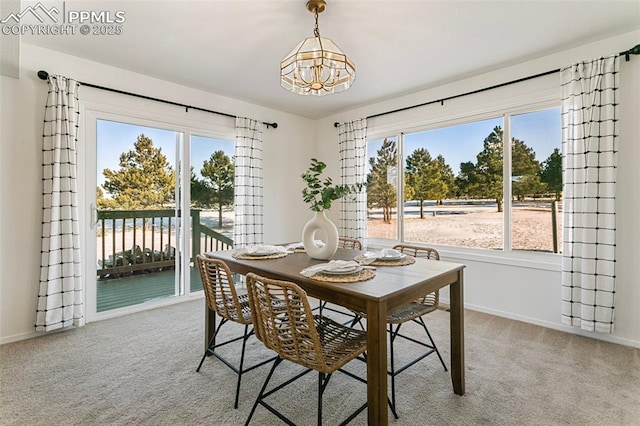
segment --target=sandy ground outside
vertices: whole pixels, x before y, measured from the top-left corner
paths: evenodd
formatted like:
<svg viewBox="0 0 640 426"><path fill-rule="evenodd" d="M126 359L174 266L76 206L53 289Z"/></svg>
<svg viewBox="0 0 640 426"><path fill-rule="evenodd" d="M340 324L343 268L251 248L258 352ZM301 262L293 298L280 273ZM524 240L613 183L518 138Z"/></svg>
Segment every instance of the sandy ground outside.
<svg viewBox="0 0 640 426"><path fill-rule="evenodd" d="M495 206L480 207L452 206L425 207L425 217L421 220L418 215L405 217L404 226L405 242L422 242L432 244L452 246L497 249L503 249L503 213L499 213ZM550 208L526 206L528 207L513 207L512 212L512 248L516 249L553 252L552 214ZM367 224L367 235L371 238L397 238L397 222L394 218L388 225L378 218L370 218ZM562 214L556 212L558 249L561 249L562 243L561 224Z"/></svg>

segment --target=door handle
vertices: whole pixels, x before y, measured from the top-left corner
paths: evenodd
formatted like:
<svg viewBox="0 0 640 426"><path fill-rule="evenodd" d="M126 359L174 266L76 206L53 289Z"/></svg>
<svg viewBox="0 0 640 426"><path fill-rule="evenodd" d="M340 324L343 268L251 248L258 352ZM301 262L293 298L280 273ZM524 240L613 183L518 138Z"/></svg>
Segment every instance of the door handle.
<svg viewBox="0 0 640 426"><path fill-rule="evenodd" d="M95 203L90 203L90 229L94 230L98 221L97 214L97 209Z"/></svg>

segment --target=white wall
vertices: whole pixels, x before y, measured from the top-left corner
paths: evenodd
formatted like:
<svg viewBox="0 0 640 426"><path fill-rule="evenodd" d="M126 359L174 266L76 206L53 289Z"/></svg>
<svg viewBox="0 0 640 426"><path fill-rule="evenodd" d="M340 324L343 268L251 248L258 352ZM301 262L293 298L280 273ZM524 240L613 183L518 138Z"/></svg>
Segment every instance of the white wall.
<svg viewBox="0 0 640 426"><path fill-rule="evenodd" d="M46 97L46 83L36 78L37 70L42 69L98 84L263 120L279 122L278 130L265 129L265 242L299 240L300 230L311 215L299 196L303 185L299 177L312 157L317 157L329 164L329 175L339 178L336 121L345 121L453 95L561 67L580 60L620 52L638 43L640 32L637 31L496 71L338 114L315 122L291 115L110 67L29 45L23 44L20 80L0 76L0 344L32 336L39 276L41 204L41 136L43 109ZM635 215L640 209L637 183L640 179L640 147L637 142L640 138L640 57L634 57L630 63L621 62L621 96L618 217L618 239L616 333L611 336L598 335L594 337L640 347L640 287L634 266L640 252L640 227ZM526 259L512 259L496 263L494 258L442 250L445 259L466 263L465 301L466 307L572 332L576 331L560 325L560 269L558 260L543 256L541 261ZM466 114L496 105L496 100L512 99L514 103L523 95L559 98L558 81L552 76L489 93L447 103L447 109L440 109L436 105L370 120L370 129L389 129L408 123L441 119L448 114ZM92 101L135 108L159 108L162 113L177 113L169 107L149 107L141 101L85 88L81 94ZM224 119L209 116L222 124Z"/></svg>
<svg viewBox="0 0 640 426"><path fill-rule="evenodd" d="M640 282L636 269L640 251L640 226L637 217L640 207L640 194L637 186L640 181L640 122L638 114L640 110L640 57L634 57L627 63L621 58L621 76L617 218L618 239L617 243L616 332L612 335L583 332L560 324L561 290L560 260L558 256L548 255L529 256L516 254L501 256L457 251L444 247L440 248L443 259L466 264L465 277L465 307L562 330L633 346L640 347ZM318 121L318 156L330 165L329 174L339 177L338 154L336 147L337 132L332 123L351 120L451 96L563 67L582 60L618 53L636 45L640 40L640 31L629 33L543 57L496 71L443 85L409 95L339 113ZM554 99L560 104L559 75L555 74L515 85L446 102L444 106L435 104L368 120L368 135L372 135L406 129L410 125L423 125L448 119L476 114L504 104L516 105L524 99ZM332 219L338 219L336 212L332 212ZM449 297L444 291L443 300Z"/></svg>
<svg viewBox="0 0 640 426"><path fill-rule="evenodd" d="M69 76L75 79L109 87L269 122L278 122L278 129L264 129L264 180L265 242L297 241L306 220L305 206L299 195L303 183L299 178L315 148L315 122L293 115L200 91L27 44L23 44L19 79L0 77L0 326L0 344L33 336L39 277L41 220L41 172L42 122L48 84L35 76L38 70ZM80 91L82 100L93 105L99 104L191 118L196 122L206 120L215 125L234 128L235 123L233 119L197 111L186 112L181 108L84 87Z"/></svg>

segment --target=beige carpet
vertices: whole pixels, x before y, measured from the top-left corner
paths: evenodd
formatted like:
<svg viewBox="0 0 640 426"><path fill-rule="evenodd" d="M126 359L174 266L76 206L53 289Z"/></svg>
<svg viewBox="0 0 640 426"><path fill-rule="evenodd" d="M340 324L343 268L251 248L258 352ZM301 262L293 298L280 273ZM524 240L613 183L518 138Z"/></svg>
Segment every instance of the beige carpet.
<svg viewBox="0 0 640 426"><path fill-rule="evenodd" d="M239 410L232 409L236 376L214 358L207 359L200 373L194 372L202 354L204 301L195 301L90 324L82 328L26 341L0 346L0 425L122 425L139 424L162 425L242 425L269 367L263 366L244 377ZM390 420L393 425L477 425L640 425L640 350L594 340L475 312L466 311L466 394L461 397L453 394L449 374L443 370L437 358L431 356L398 376L400 420ZM316 375L310 374L272 397L272 404L281 408L300 425L315 424ZM365 400L365 385L337 373L326 391L324 425L335 425ZM438 311L427 316L428 324L448 364L448 312ZM279 420L260 406L251 424L267 425L280 424ZM270 354L254 339L250 339L250 361ZM298 367L283 362L278 377L285 378ZM350 369L364 375L365 365L355 360ZM366 425L364 412L351 424ZM411 356L412 349L404 345L401 356ZM241 332L241 327L226 326L228 332ZM412 324L406 331L419 332Z"/></svg>

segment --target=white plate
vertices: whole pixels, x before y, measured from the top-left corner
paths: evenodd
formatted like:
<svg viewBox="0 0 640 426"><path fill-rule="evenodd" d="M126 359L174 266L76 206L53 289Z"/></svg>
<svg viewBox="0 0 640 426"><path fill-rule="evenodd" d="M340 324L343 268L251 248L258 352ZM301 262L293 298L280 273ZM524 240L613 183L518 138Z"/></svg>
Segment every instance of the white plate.
<svg viewBox="0 0 640 426"><path fill-rule="evenodd" d="M243 255L250 257L263 257L272 255L278 253L274 251L271 252L262 252L250 253L246 253Z"/></svg>
<svg viewBox="0 0 640 426"><path fill-rule="evenodd" d="M361 266L353 266L346 268L342 268L322 271L322 273L330 275L346 275L355 273L359 272L364 268Z"/></svg>
<svg viewBox="0 0 640 426"><path fill-rule="evenodd" d="M401 253L397 255L386 255L383 257L379 257L375 260L388 261L399 260L405 258L407 254Z"/></svg>

